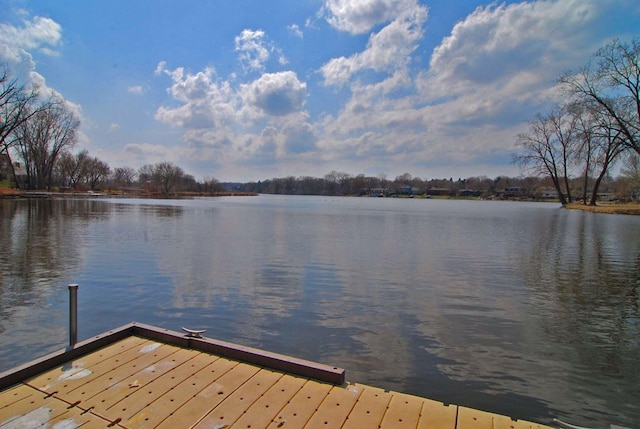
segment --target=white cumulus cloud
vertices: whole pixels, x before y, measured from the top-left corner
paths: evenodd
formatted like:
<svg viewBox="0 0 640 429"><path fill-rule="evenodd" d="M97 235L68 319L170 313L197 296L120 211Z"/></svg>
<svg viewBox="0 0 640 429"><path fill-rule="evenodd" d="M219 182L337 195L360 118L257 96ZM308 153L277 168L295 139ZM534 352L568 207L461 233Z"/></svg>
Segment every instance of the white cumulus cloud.
<svg viewBox="0 0 640 429"><path fill-rule="evenodd" d="M33 55L37 53L48 56L58 56L62 38L62 26L52 19L37 16L29 18L28 13L24 11L18 11L23 18L21 27L5 23L0 23L0 62L7 64L12 79L17 79L19 83L27 86L32 85L38 87L39 94L43 99L51 96L55 96L63 101L68 109L75 114L78 118L82 119L82 106L66 99L63 95L48 85L44 76L37 71L37 63ZM81 141L87 138L81 130L79 138Z"/></svg>
<svg viewBox="0 0 640 429"><path fill-rule="evenodd" d="M255 30L244 29L242 33L235 38L235 50L239 52L239 58L242 64L246 69L253 70L262 70L265 64L269 59L270 55L269 50L265 44L264 38L265 34L262 30Z"/></svg>
<svg viewBox="0 0 640 429"><path fill-rule="evenodd" d="M430 74L436 78L438 87L449 95L466 92L476 85L492 84L497 86L518 85L512 81L524 79L530 84L532 71L537 74L539 83L547 85L550 79L557 79L562 72L578 63L585 63L591 53L598 47L608 42L610 35L597 34L598 21L605 17L607 9L614 8L615 1L601 0L563 0L526 2L507 5L491 5L478 8L464 20L458 23L451 32L434 51L430 63Z"/></svg>
<svg viewBox="0 0 640 429"><path fill-rule="evenodd" d="M127 88L127 92L138 95L142 94L144 91L143 87L140 85L135 85L137 86L132 86Z"/></svg>
<svg viewBox="0 0 640 429"><path fill-rule="evenodd" d="M213 68L208 68L196 73L190 73L181 67L171 70L162 65L162 73L172 78L172 85L167 90L179 106L163 106L156 110L155 118L159 121L184 130L182 139L190 148L190 156L199 161L208 160L223 163L252 162L256 163L271 162L275 159L285 157L292 153L301 153L313 149L316 138L313 127L308 121L308 115L303 109L307 95L307 84L300 81L295 72L264 73L257 79L244 84L234 85L235 79L225 80L219 77ZM136 146L129 149L140 148Z"/></svg>
<svg viewBox="0 0 640 429"><path fill-rule="evenodd" d="M235 120L236 111L238 107L238 99L229 82L218 79L214 69L209 68L194 74L186 73L184 68L180 67L172 71L165 71L171 76L173 83L168 90L175 100L184 103L177 108L161 107L156 112L156 119L160 121L177 127L192 128L224 127Z"/></svg>
<svg viewBox="0 0 640 429"><path fill-rule="evenodd" d="M244 70L248 72L255 71L263 71L273 54L277 56L277 61L282 65L286 64L288 61L280 49L276 47L274 43L268 40L263 30L256 30L244 29L239 36L235 36L235 49L238 53L240 62Z"/></svg>
<svg viewBox="0 0 640 429"><path fill-rule="evenodd" d="M290 33L297 37L302 39L304 37L303 32L299 26L300 25L294 24L292 24L287 27Z"/></svg>
<svg viewBox="0 0 640 429"><path fill-rule="evenodd" d="M306 99L307 92L305 83L299 81L296 74L291 71L286 71L277 73L265 74L255 81L242 87L245 102L258 108L266 114L274 116L284 116L299 111L303 106Z"/></svg>
<svg viewBox="0 0 640 429"><path fill-rule="evenodd" d="M361 34L370 31L375 25L393 20L407 10L411 10L417 7L417 0L327 0L325 4L325 9L327 14L326 18L330 25L339 30L348 32L354 34Z"/></svg>
<svg viewBox="0 0 640 429"><path fill-rule="evenodd" d="M348 57L341 57L332 59L322 66L321 71L324 77L326 85L343 85L349 81L353 74L363 70L370 69L379 72L390 72L406 66L410 63L412 53L418 46L424 32L423 25L427 18L427 9L421 6L415 5L415 7L402 12L378 32L371 35L365 50Z"/></svg>
<svg viewBox="0 0 640 429"><path fill-rule="evenodd" d="M166 61L163 61L159 62L154 72L155 75L157 76L162 75L162 74L167 72L167 65Z"/></svg>
<svg viewBox="0 0 640 429"><path fill-rule="evenodd" d="M17 63L23 61L23 56L27 52L34 50L38 50L42 53L48 55L57 55L57 52L53 49L59 45L62 37L62 27L56 22L49 18L39 17L35 17L30 20L27 19L23 21L23 26L18 27L8 24L0 24L0 57L10 62Z"/></svg>
<svg viewBox="0 0 640 429"><path fill-rule="evenodd" d="M62 37L62 27L56 22L51 19L36 16L30 19L26 18L22 20L22 27L4 23L0 23L0 61L5 62L9 65L12 76L24 83L37 85L43 95L49 95L56 92L47 86L44 77L36 71L36 62L32 54L38 52L46 56L58 55L56 49L60 45Z"/></svg>

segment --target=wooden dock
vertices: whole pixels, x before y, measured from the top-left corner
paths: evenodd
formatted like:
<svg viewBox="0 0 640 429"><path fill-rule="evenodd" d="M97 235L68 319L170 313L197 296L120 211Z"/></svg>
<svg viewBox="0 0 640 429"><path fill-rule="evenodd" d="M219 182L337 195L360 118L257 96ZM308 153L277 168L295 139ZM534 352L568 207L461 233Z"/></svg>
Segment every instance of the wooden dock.
<svg viewBox="0 0 640 429"><path fill-rule="evenodd" d="M236 428L259 429L335 428L356 429L378 428L463 429L546 429L546 426L455 405L447 405L428 399L345 381L345 373L342 369L209 339L190 338L179 333L133 323L93 338L0 375L0 429L41 427L68 428Z"/></svg>

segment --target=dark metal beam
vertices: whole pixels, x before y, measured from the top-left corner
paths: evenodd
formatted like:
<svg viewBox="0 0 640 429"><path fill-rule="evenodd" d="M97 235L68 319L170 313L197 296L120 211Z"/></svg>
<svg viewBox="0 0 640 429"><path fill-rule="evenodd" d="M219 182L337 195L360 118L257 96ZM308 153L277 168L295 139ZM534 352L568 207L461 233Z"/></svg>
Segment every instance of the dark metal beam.
<svg viewBox="0 0 640 429"><path fill-rule="evenodd" d="M189 337L181 333L144 324L133 322L80 342L69 348L57 351L7 371L0 373L0 390L4 389L49 370L121 340L130 336L137 336L185 348L193 349L212 354L261 366L266 368L285 372L333 384L340 385L345 382L345 370L343 369L258 349L207 338L199 338Z"/></svg>
<svg viewBox="0 0 640 429"><path fill-rule="evenodd" d="M1 373L0 374L0 391L15 384L68 362L73 360L132 335L133 324L128 324L123 326L80 342L71 347L57 351Z"/></svg>
<svg viewBox="0 0 640 429"><path fill-rule="evenodd" d="M254 348L208 338L200 338L190 337L178 332L142 324L134 324L135 335L163 342L182 347L189 348L265 367L271 369L294 374L334 384L340 385L345 382L345 370L343 369Z"/></svg>

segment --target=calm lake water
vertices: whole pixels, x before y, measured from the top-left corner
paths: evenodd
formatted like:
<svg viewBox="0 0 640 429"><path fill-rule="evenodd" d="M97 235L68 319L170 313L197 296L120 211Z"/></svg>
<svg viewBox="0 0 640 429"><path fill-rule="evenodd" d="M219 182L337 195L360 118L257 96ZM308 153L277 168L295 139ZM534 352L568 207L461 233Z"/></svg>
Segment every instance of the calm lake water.
<svg viewBox="0 0 640 429"><path fill-rule="evenodd" d="M181 326L206 329L208 336L346 368L346 379L544 423L555 417L586 426L640 425L640 218L561 210L557 204L403 199L261 196L182 200L0 200L0 371L66 346L68 339L68 283L79 283L79 336L81 340L134 320L180 331Z"/></svg>

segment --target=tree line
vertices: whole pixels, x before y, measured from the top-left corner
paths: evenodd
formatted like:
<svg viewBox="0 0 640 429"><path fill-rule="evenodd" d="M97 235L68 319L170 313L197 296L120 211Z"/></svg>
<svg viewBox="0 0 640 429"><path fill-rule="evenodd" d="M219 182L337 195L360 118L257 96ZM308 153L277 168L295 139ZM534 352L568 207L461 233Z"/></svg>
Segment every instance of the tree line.
<svg viewBox="0 0 640 429"><path fill-rule="evenodd" d="M540 200L554 200L559 199L551 179L543 176L523 176L519 177L499 176L493 179L486 176L476 176L465 178L424 179L405 173L392 179L383 174L376 176L368 176L361 174L355 176L342 172L332 171L323 177L301 176L292 176L245 183L221 183L228 190L252 193L296 195L357 196L373 195L380 196L434 196ZM640 189L640 163L635 170L624 171L625 174L617 177L606 176L601 180L601 196L606 193L608 199L615 199L629 201L638 197L637 193ZM584 182L581 178L569 179L569 185L575 194L582 194Z"/></svg>
<svg viewBox="0 0 640 429"><path fill-rule="evenodd" d="M36 86L28 87L18 84L17 80L10 80L8 66L4 65L0 74L0 154L5 154L14 179L18 177L11 159L12 150L20 156L24 166L27 186L31 189L47 187L53 180L54 167L62 152L76 143L79 121L60 97L53 95L44 98L39 92Z"/></svg>
<svg viewBox="0 0 640 429"><path fill-rule="evenodd" d="M528 132L518 135L517 144L524 150L513 157L514 162L526 168L536 176L549 177L563 206L579 198L586 204L595 205L603 181L618 162L623 161L622 171L624 175L637 178L640 150L640 39L636 38L627 43L615 40L598 50L588 64L579 70L566 73L558 79L565 100L545 113L540 113L530 120ZM574 183L576 179L582 181L581 192L576 195Z"/></svg>

